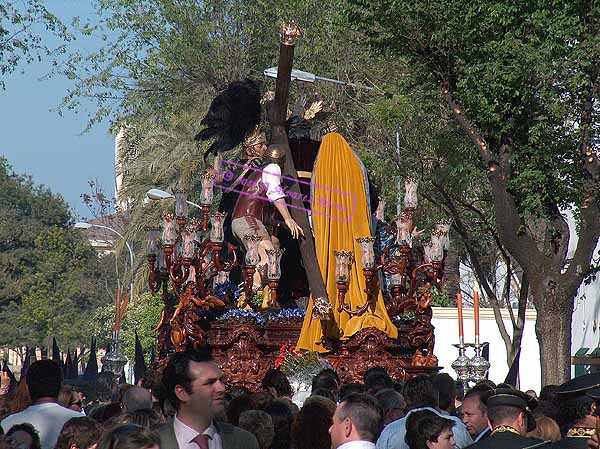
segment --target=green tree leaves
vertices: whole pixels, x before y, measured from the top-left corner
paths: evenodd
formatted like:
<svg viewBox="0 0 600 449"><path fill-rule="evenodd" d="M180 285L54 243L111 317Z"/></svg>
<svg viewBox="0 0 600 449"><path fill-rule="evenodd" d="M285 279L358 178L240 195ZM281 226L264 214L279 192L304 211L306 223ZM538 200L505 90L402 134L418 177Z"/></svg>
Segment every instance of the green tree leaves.
<svg viewBox="0 0 600 449"><path fill-rule="evenodd" d="M54 57L65 52L64 44L53 47L44 42L38 30L43 27L62 40L69 41L71 37L63 23L47 9L42 0L27 0L22 2L16 2L4 1L0 3L0 88L5 89L5 83L2 78L15 70L22 61L28 63L39 60L43 57Z"/></svg>
<svg viewBox="0 0 600 449"><path fill-rule="evenodd" d="M159 321L163 306L162 300L159 294L145 293L136 298L134 302L129 304L122 323L120 335L120 349L128 358L133 365L135 348L135 332L137 331L148 363L152 348L155 346L155 337L152 331ZM115 310L114 304L109 304L100 308L94 313L90 328L94 335L98 336L100 347L107 347L112 341Z"/></svg>
<svg viewBox="0 0 600 449"><path fill-rule="evenodd" d="M3 323L0 344L7 346L28 344L45 346L47 337L56 336L62 345L73 345L87 342L89 335L89 315L100 305L110 301L114 278L111 255L100 258L82 233L68 229L70 213L62 197L34 184L30 178L13 174L6 160L1 159L0 167L0 319Z"/></svg>

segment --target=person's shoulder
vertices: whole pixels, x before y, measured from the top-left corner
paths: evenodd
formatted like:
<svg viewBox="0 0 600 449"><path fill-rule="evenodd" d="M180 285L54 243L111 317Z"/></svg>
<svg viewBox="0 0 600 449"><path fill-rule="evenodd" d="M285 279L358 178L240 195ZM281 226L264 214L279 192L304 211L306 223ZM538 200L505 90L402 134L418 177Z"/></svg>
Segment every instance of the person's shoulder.
<svg viewBox="0 0 600 449"><path fill-rule="evenodd" d="M496 449L545 449L551 447L551 442L545 442L542 440L535 438L527 437L509 432L503 432L499 433L494 433L484 440L467 447L470 449L481 449L485 448Z"/></svg>
<svg viewBox="0 0 600 449"><path fill-rule="evenodd" d="M78 417L84 417L81 413L62 406L58 404L52 403L54 404L49 404L49 406L41 409L38 411L47 416L50 415L57 416L68 419Z"/></svg>
<svg viewBox="0 0 600 449"><path fill-rule="evenodd" d="M174 431L174 426L173 419L169 419L168 421L157 426L152 429L157 432L160 436L164 435L168 433L173 433Z"/></svg>
<svg viewBox="0 0 600 449"><path fill-rule="evenodd" d="M242 442L247 445L248 448L254 447L258 447L258 443L256 437L251 433L245 430L231 424L227 423L220 422L216 425L218 426L218 430L222 437L224 435L228 435L234 440L238 442Z"/></svg>
<svg viewBox="0 0 600 449"><path fill-rule="evenodd" d="M67 411L65 412L64 410L63 413L64 415L70 417L70 418L79 417L83 417L84 415L80 412L78 412L74 410L62 407Z"/></svg>
<svg viewBox="0 0 600 449"><path fill-rule="evenodd" d="M177 438L175 434L174 425L173 419L169 419L168 421L157 426L153 429L158 435L161 441L161 449L179 449Z"/></svg>
<svg viewBox="0 0 600 449"><path fill-rule="evenodd" d="M392 422L385 426L382 433L387 431L387 433L393 433L406 428L406 423L408 415L406 416L398 419Z"/></svg>
<svg viewBox="0 0 600 449"><path fill-rule="evenodd" d="M547 447L553 449L588 449L588 438L564 438L556 442L552 443Z"/></svg>
<svg viewBox="0 0 600 449"><path fill-rule="evenodd" d="M386 425L382 431L377 441L376 445L378 449L386 449L398 447L404 447L404 439L406 431L406 417L403 417Z"/></svg>
<svg viewBox="0 0 600 449"><path fill-rule="evenodd" d="M253 434L239 427L233 425L229 423L221 422L217 423L219 433L222 433L240 435L254 437Z"/></svg>
<svg viewBox="0 0 600 449"><path fill-rule="evenodd" d="M531 446L541 445L538 447L549 447L549 446L551 442L542 440L542 439L531 437L527 437L523 436L522 438ZM543 446L540 444L544 443L548 446Z"/></svg>
<svg viewBox="0 0 600 449"><path fill-rule="evenodd" d="M11 414L6 417L2 420L0 421L0 425L4 431L5 434L12 426L13 425L19 423L22 416L24 416L24 411L19 412Z"/></svg>

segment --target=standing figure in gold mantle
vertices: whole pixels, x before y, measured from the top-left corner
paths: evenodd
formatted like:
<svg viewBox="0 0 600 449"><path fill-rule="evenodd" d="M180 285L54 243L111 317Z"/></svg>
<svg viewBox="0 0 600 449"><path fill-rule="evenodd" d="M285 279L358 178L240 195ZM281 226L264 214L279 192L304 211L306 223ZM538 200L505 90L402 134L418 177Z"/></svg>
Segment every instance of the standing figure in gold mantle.
<svg viewBox="0 0 600 449"><path fill-rule="evenodd" d="M346 339L363 329L371 327L377 328L392 338L397 338L397 329L388 316L380 289L375 288L370 296L365 293L366 285L359 256L351 266L350 283L344 300L354 311L369 301L369 306L363 313L354 315L339 309L335 271L336 267L334 251L351 251L356 255L360 255L360 248L356 238L371 236L366 173L361 162L351 149L345 139L337 133L331 133L324 136L315 165L312 186L312 218L318 263L324 280L331 308L329 320L322 315L323 305L311 297L297 347L304 349L325 352L329 349L322 343L324 339Z"/></svg>

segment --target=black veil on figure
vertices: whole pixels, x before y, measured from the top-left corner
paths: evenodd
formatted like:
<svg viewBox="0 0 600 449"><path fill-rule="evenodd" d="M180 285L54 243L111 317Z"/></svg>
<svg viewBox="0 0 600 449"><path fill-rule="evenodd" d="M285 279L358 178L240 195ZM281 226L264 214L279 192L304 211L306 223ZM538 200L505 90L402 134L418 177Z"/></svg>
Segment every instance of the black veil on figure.
<svg viewBox="0 0 600 449"><path fill-rule="evenodd" d="M206 116L200 123L205 127L194 137L197 142L212 140L212 143L204 155L205 163L211 154L220 161L215 168L217 176L215 186L223 191L217 210L228 213L223 224L225 241L237 245L243 252L243 245L234 237L231 226L231 216L239 195L243 181L256 168L260 168L263 164L262 159L257 157L251 158L244 152L240 161L229 161L220 159L221 153L231 150L243 144L247 138L255 139L258 134L261 115L260 94L260 83L250 79L233 82L212 101ZM233 270L230 274L230 280L235 284L239 284L242 280L241 270Z"/></svg>
<svg viewBox="0 0 600 449"><path fill-rule="evenodd" d="M206 116L200 123L206 127L195 136L197 141L214 140L205 154L205 162L210 154L215 156L241 145L243 148L242 159L233 162L222 159L216 168L219 182L214 184L223 191L218 210L228 213L224 223L225 241L236 244L243 252L243 245L236 241L231 228L231 215L238 199L245 179L256 169L260 169L268 163L258 154L248 154L249 145L255 145L261 138L259 127L261 119L261 95L259 82L248 79L232 83L213 100ZM317 116L319 120L328 114L321 112L320 104L309 120L305 116L305 111L298 109L287 119L286 126L293 161L299 176L299 183L304 205L309 212L311 204L311 180L314 164L320 147L323 128L311 120ZM283 274L279 286L277 296L282 307L297 306L293 300L309 296L308 280L302 262L298 241L294 239L272 205L269 216L272 220L266 220L265 224L279 241L281 247L286 249L281 261ZM234 284L242 281L241 270L230 274L230 279ZM282 181L282 187L286 192L292 182L284 177ZM270 104L268 100L265 104L265 115L268 121Z"/></svg>

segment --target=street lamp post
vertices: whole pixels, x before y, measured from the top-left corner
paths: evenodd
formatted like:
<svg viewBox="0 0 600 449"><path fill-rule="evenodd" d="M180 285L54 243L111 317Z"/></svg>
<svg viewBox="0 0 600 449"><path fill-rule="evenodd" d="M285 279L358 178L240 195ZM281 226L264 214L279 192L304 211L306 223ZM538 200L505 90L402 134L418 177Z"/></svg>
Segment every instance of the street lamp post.
<svg viewBox="0 0 600 449"><path fill-rule="evenodd" d="M369 90L373 90L373 88L368 86L346 82L339 80L323 77L313 74L312 73L294 69L292 69L291 75L291 79L300 81L313 83L316 81L323 81L346 86L353 87L361 89ZM272 78L277 78L278 68L276 67L270 67L272 68L265 69L263 73L266 76Z"/></svg>
<svg viewBox="0 0 600 449"><path fill-rule="evenodd" d="M146 197L150 200L158 200L171 199L175 199L175 195L163 190L155 188L152 188L146 192ZM197 208L202 209L202 206L186 199L186 203L192 206Z"/></svg>
<svg viewBox="0 0 600 449"><path fill-rule="evenodd" d="M133 270L134 264L134 254L130 244L124 237L121 233L110 227L102 225L96 224L92 224L84 222L79 222L74 224L74 228L83 229L89 229L93 227L98 228L104 229L112 232L119 236L124 242L129 252L131 270ZM133 301L134 288L133 275L130 285L130 300Z"/></svg>
<svg viewBox="0 0 600 449"><path fill-rule="evenodd" d="M102 359L103 364L107 369L115 375L115 380L118 381L123 368L127 364L128 360L127 357L119 352L119 329L115 329L113 336L113 344L111 349ZM134 254L130 244L124 237L123 235L116 230L108 226L83 222L74 223L74 228L83 229L89 229L93 227L107 230L119 236L124 242L129 252L130 260L130 264L132 272L132 278L130 284L130 300L133 301L134 289L133 273L134 263ZM116 316L120 313L119 308L121 304L117 304Z"/></svg>

